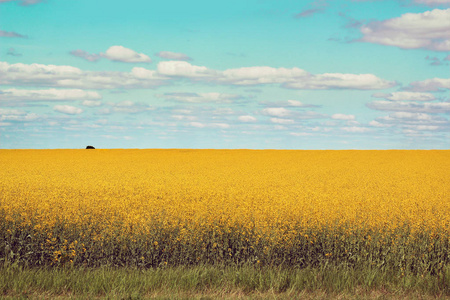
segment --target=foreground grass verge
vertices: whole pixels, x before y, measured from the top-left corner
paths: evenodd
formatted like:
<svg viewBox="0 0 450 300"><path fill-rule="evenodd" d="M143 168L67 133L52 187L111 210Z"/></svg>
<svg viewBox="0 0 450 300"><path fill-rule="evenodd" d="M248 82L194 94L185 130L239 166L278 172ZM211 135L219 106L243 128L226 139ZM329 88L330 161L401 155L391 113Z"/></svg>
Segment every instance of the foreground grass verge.
<svg viewBox="0 0 450 300"><path fill-rule="evenodd" d="M284 299L290 298L323 299L334 297L345 299L386 299L405 299L450 298L450 266L446 267L440 276L416 276L412 275L402 276L394 271L371 269L357 269L335 266L324 266L320 268L294 268L243 266L214 266L172 267L149 269L117 268L106 267L96 268L26 268L9 265L0 268L0 296L7 298L79 298L84 299L102 297L117 299L164 298L176 299L183 298L272 298Z"/></svg>

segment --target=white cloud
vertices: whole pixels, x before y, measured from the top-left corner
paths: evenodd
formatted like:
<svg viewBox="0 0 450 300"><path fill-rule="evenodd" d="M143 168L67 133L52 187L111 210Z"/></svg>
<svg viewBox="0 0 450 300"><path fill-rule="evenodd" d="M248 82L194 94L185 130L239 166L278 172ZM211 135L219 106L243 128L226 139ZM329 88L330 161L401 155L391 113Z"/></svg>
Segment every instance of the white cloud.
<svg viewBox="0 0 450 300"><path fill-rule="evenodd" d="M289 110L283 107L271 107L261 110L261 114L265 115L278 118L282 118L289 117L292 119L298 120L313 119L328 118L329 116L322 114L317 113L313 111L300 112Z"/></svg>
<svg viewBox="0 0 450 300"><path fill-rule="evenodd" d="M36 90L14 89L8 89L6 90L2 90L0 96L0 100L40 101L57 100L93 100L102 98L100 94L96 92L86 91L78 89L56 89Z"/></svg>
<svg viewBox="0 0 450 300"><path fill-rule="evenodd" d="M447 119L439 116L434 116L429 114L423 113L400 112L396 112L390 114L387 116L377 118L376 121L383 123L393 123L414 124L416 125L421 124L431 125L442 124L447 123Z"/></svg>
<svg viewBox="0 0 450 300"><path fill-rule="evenodd" d="M317 105L307 104L297 100L289 100L285 101L267 102L260 102L260 104L267 106L271 106L271 107L275 106L292 107L303 108L318 107Z"/></svg>
<svg viewBox="0 0 450 300"><path fill-rule="evenodd" d="M412 82L408 88L409 89L413 91L428 92L436 91L440 91L442 89L450 89L450 78L446 79L438 78L434 78L432 79L428 79L421 81Z"/></svg>
<svg viewBox="0 0 450 300"><path fill-rule="evenodd" d="M400 112L390 113L388 116L379 117L369 123L370 126L379 127L386 127L397 128L401 129L404 134L408 134L412 132L427 131L431 131L450 132L450 120L444 117L422 113Z"/></svg>
<svg viewBox="0 0 450 300"><path fill-rule="evenodd" d="M330 117L333 119L338 120L355 120L355 116L353 115L338 114L334 114Z"/></svg>
<svg viewBox="0 0 450 300"><path fill-rule="evenodd" d="M116 46L111 46L106 52L101 54L104 57L110 60L115 61L130 63L150 63L151 61L150 57L142 53L138 53L135 51L131 49L123 47L123 46L118 45Z"/></svg>
<svg viewBox="0 0 450 300"><path fill-rule="evenodd" d="M429 113L450 113L450 102L428 103L406 102L377 101L374 101L367 104L367 107L377 110L386 111L414 112Z"/></svg>
<svg viewBox="0 0 450 300"><path fill-rule="evenodd" d="M84 111L80 108L74 107L75 106L65 105L55 105L53 109L58 112L71 115L81 114Z"/></svg>
<svg viewBox="0 0 450 300"><path fill-rule="evenodd" d="M300 136L310 136L314 135L312 133L300 132L291 132L290 135L299 137Z"/></svg>
<svg viewBox="0 0 450 300"><path fill-rule="evenodd" d="M172 100L180 102L195 103L206 103L210 102L221 103L230 103L237 99L241 96L234 94L228 94L212 92L210 93L168 93L158 96L163 97L168 100Z"/></svg>
<svg viewBox="0 0 450 300"><path fill-rule="evenodd" d="M153 70L149 70L141 67L134 67L131 72L131 73L135 78L145 80L152 80L156 78L158 78L158 76L157 72Z"/></svg>
<svg viewBox="0 0 450 300"><path fill-rule="evenodd" d="M226 123L207 123L195 122L192 122L188 123L188 125L193 127L200 128L213 128L226 129L230 128L230 125Z"/></svg>
<svg viewBox="0 0 450 300"><path fill-rule="evenodd" d="M83 71L77 67L35 64L28 65L24 64L10 64L6 62L0 62L0 84L9 85L25 85L78 88L89 89L142 88L151 88L163 85L178 78L185 78L198 81L211 82L219 84L244 85L271 84L281 84L282 87L294 89L350 89L363 90L388 88L394 86L395 82L384 80L372 74L352 74L328 73L316 75L312 75L298 68L286 69L287 68L253 67L226 70L222 72L209 69L203 66L196 66L184 61L163 61L158 64L156 71L138 67L133 68L131 72L117 72L107 71L101 72ZM301 106L301 102L294 100L289 100L287 106Z"/></svg>
<svg viewBox="0 0 450 300"><path fill-rule="evenodd" d="M417 4L422 4L430 6L446 5L450 5L450 0L414 0L414 3Z"/></svg>
<svg viewBox="0 0 450 300"><path fill-rule="evenodd" d="M198 122L190 122L189 125L193 127L202 128L206 127L206 124L205 124Z"/></svg>
<svg viewBox="0 0 450 300"><path fill-rule="evenodd" d="M286 69L288 68L275 68L264 66L258 67L247 67L235 69L229 69L222 72L221 77L218 81L239 85L249 85L264 84L283 83L307 77L309 73L299 68Z"/></svg>
<svg viewBox="0 0 450 300"><path fill-rule="evenodd" d="M86 100L81 103L84 106L93 107L97 107L102 105L102 102L100 101L90 100Z"/></svg>
<svg viewBox="0 0 450 300"><path fill-rule="evenodd" d="M430 93L410 92L394 92L389 94L379 93L374 94L371 96L378 98L383 98L388 100L397 101L431 101L436 100L436 99L434 95Z"/></svg>
<svg viewBox="0 0 450 300"><path fill-rule="evenodd" d="M354 133L363 133L371 131L369 128L363 127L359 127L354 126L350 127L342 127L341 129L344 131Z"/></svg>
<svg viewBox="0 0 450 300"><path fill-rule="evenodd" d="M361 90L384 89L392 87L397 84L394 82L381 79L372 74L352 74L330 73L323 74L313 75L303 80L286 82L283 86L287 88L298 89L317 89L321 90L330 89L350 89Z"/></svg>
<svg viewBox="0 0 450 300"><path fill-rule="evenodd" d="M271 108L266 108L262 110L261 111L262 114L268 116L275 117L274 120L275 122L280 121L275 119L279 118L284 118L288 117L288 119L295 120L317 119L324 118L329 118L329 116L312 111L301 112L289 110L283 107L269 107Z"/></svg>
<svg viewBox="0 0 450 300"><path fill-rule="evenodd" d="M289 106L298 107L302 107L309 106L305 104L300 101L294 100L287 100L287 102Z"/></svg>
<svg viewBox="0 0 450 300"><path fill-rule="evenodd" d="M321 127L317 126L310 129L314 132L329 132L333 131L333 128L327 127ZM336 125L332 125L333 127Z"/></svg>
<svg viewBox="0 0 450 300"><path fill-rule="evenodd" d="M282 107L273 107L269 108L266 108L262 110L262 113L266 115L278 117L283 117L290 116L293 112Z"/></svg>
<svg viewBox="0 0 450 300"><path fill-rule="evenodd" d="M208 69L207 67L201 66L196 66L189 63L185 61L164 61L158 63L157 70L159 74L167 76L181 77L192 78L198 78L213 77L218 74L216 71Z"/></svg>
<svg viewBox="0 0 450 300"><path fill-rule="evenodd" d="M156 72L140 68L133 68L131 73L106 71L102 72L84 71L78 68L71 66L45 65L41 64L24 64L20 63L14 64L10 64L6 62L0 62L0 84L4 85L37 86L43 86L73 88L94 89L136 88L151 88L166 84L167 79L156 75Z"/></svg>
<svg viewBox="0 0 450 300"><path fill-rule="evenodd" d="M408 129L406 129L401 132L406 136L411 137L417 138L416 137L424 138L422 137L433 137L434 135L435 134L421 132L419 131Z"/></svg>
<svg viewBox="0 0 450 300"><path fill-rule="evenodd" d="M156 56L167 59L179 61L187 61L192 60L192 58L183 53L179 53L167 51L161 51L156 54Z"/></svg>
<svg viewBox="0 0 450 300"><path fill-rule="evenodd" d="M10 64L6 62L0 62L0 74L2 75L0 78L0 83L7 85L20 84L35 84L44 83L47 81L52 81L54 82L60 80L71 79L82 76L83 72L79 69L75 67L69 66L44 65L40 64L32 64L28 65L20 63L14 64Z"/></svg>
<svg viewBox="0 0 450 300"><path fill-rule="evenodd" d="M197 120L198 118L196 116L182 115L172 115L171 117L174 119L182 121L182 120L193 121Z"/></svg>
<svg viewBox="0 0 450 300"><path fill-rule="evenodd" d="M423 113L419 113L401 112L396 112L389 115L391 116L391 117L399 119L405 119L424 120L431 120L432 118L432 116L428 114Z"/></svg>
<svg viewBox="0 0 450 300"><path fill-rule="evenodd" d="M254 117L249 115L242 115L244 116L239 116L238 119L239 121L244 122L254 122L258 120Z"/></svg>
<svg viewBox="0 0 450 300"><path fill-rule="evenodd" d="M375 127L383 128L384 127L390 127L394 126L391 124L387 124L381 123L377 121L373 120L374 121L369 122L369 125Z"/></svg>
<svg viewBox="0 0 450 300"><path fill-rule="evenodd" d="M70 54L74 56L79 57L92 62L98 61L99 59L103 57L112 61L116 61L130 63L150 63L151 61L150 57L142 53L138 53L132 49L126 48L122 46L112 46L107 49L105 53L96 54L92 54L86 51L79 49L71 51Z"/></svg>
<svg viewBox="0 0 450 300"><path fill-rule="evenodd" d="M290 124L294 124L295 123L294 120L290 119L274 118L270 118L270 121L273 123L286 125Z"/></svg>
<svg viewBox="0 0 450 300"><path fill-rule="evenodd" d="M412 125L410 126L405 126L405 128L410 128L411 130L420 131L435 131L441 128L442 127L430 125Z"/></svg>
<svg viewBox="0 0 450 300"><path fill-rule="evenodd" d="M383 21L375 21L361 27L361 32L363 36L360 41L385 45L394 46L405 49L417 49L422 48L437 51L450 51L450 9L443 10L435 9L421 13L407 13L397 18L390 19Z"/></svg>
<svg viewBox="0 0 450 300"><path fill-rule="evenodd" d="M26 113L26 112L22 110L12 109L8 109L0 108L0 115L25 115Z"/></svg>
<svg viewBox="0 0 450 300"><path fill-rule="evenodd" d="M12 113L10 114L0 114L0 121L9 121L24 122L28 122L37 120L41 118L40 116L35 113L24 113L26 114L20 113Z"/></svg>
<svg viewBox="0 0 450 300"><path fill-rule="evenodd" d="M226 123L213 123L212 122L211 127L215 128L226 129L230 128L230 125Z"/></svg>
<svg viewBox="0 0 450 300"><path fill-rule="evenodd" d="M329 73L313 75L299 68L276 68L265 66L246 67L234 69L228 69L224 71L216 71L203 66L196 66L184 61L168 61L158 63L158 73L165 76L189 78L198 80L202 79L208 81L224 84L243 85L280 84L286 88L299 89L382 89L394 86L396 83L392 81L383 80L372 74L351 74Z"/></svg>

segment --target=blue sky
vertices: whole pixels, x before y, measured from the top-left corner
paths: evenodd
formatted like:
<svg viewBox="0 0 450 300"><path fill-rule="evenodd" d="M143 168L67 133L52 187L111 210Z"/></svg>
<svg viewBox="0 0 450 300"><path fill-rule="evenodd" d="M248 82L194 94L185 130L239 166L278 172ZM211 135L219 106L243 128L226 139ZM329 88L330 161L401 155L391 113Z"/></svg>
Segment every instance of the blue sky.
<svg viewBox="0 0 450 300"><path fill-rule="evenodd" d="M130 0L126 2L99 0L0 0L0 149L35 148L83 148L88 145L104 148L242 148L265 149L450 149L450 0L408 0L388 1L338 0L292 1L288 0L204 1L154 1Z"/></svg>

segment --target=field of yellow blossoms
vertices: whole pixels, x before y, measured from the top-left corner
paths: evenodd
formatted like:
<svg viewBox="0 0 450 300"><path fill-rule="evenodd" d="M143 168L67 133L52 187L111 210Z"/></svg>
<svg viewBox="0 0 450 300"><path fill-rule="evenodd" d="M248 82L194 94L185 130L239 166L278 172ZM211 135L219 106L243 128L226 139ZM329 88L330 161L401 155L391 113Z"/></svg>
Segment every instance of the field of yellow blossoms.
<svg viewBox="0 0 450 300"><path fill-rule="evenodd" d="M285 265L303 267L327 264L368 265L378 268L395 268L406 273L436 273L450 263L450 151L307 151L271 150L96 150L0 150L0 261L31 266L48 266L53 265L157 267L167 265L225 264Z"/></svg>

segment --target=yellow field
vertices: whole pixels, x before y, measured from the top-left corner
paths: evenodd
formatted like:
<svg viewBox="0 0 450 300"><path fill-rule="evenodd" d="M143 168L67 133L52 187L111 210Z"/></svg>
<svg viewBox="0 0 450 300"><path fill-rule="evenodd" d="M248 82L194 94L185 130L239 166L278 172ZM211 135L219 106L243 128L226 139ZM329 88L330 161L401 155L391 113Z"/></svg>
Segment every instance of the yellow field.
<svg viewBox="0 0 450 300"><path fill-rule="evenodd" d="M230 263L281 264L305 266L329 262L356 265L367 262L378 267L391 266L410 272L435 272L450 262L450 151L292 151L210 150L0 150L0 259L34 265L59 264L158 266L164 264Z"/></svg>

